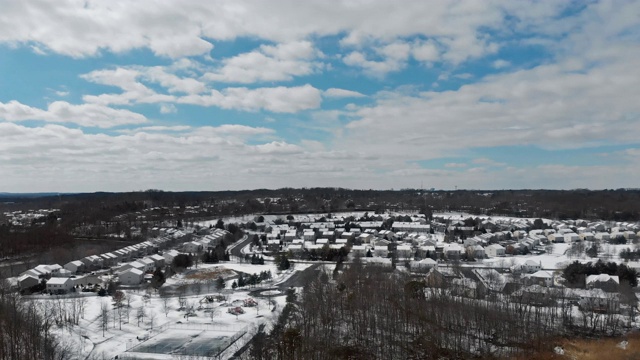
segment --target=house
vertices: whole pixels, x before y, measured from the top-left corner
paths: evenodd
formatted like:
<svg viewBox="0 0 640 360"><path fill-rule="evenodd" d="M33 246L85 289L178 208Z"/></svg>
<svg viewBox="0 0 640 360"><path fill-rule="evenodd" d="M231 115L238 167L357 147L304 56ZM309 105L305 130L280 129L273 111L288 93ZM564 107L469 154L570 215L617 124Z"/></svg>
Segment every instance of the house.
<svg viewBox="0 0 640 360"><path fill-rule="evenodd" d="M451 243L444 246L443 252L448 259L459 259L462 254L463 250L462 246L458 244L454 243Z"/></svg>
<svg viewBox="0 0 640 360"><path fill-rule="evenodd" d="M295 254L298 254L303 252L303 248L301 244L291 244L288 246L288 250Z"/></svg>
<svg viewBox="0 0 640 360"><path fill-rule="evenodd" d="M432 268L436 266L437 266L437 262L431 258L427 258L419 261L413 260L410 263L410 267L412 271L428 271Z"/></svg>
<svg viewBox="0 0 640 360"><path fill-rule="evenodd" d="M129 269L124 271L119 274L119 280L121 284L126 285L137 285L143 282L144 276L144 271L134 268Z"/></svg>
<svg viewBox="0 0 640 360"><path fill-rule="evenodd" d="M552 243L561 243L565 242L565 238L564 235L557 233L553 233L546 236L548 237L548 241Z"/></svg>
<svg viewBox="0 0 640 360"><path fill-rule="evenodd" d="M364 245L353 245L350 252L355 256L359 256L362 257L366 256L367 251L367 247Z"/></svg>
<svg viewBox="0 0 640 360"><path fill-rule="evenodd" d="M313 231L309 231L305 230L303 233L303 239L306 241L314 241L316 238L316 233Z"/></svg>
<svg viewBox="0 0 640 360"><path fill-rule="evenodd" d="M580 309L600 313L618 313L620 309L620 299L618 293L610 293L606 292L601 289L589 289L587 290L577 289L573 290L574 296L578 298L578 305Z"/></svg>
<svg viewBox="0 0 640 360"><path fill-rule="evenodd" d="M194 241L192 241L184 244L182 250L186 253L188 253L195 254L203 251L204 247L202 244Z"/></svg>
<svg viewBox="0 0 640 360"><path fill-rule="evenodd" d="M357 238L357 240L363 244L366 244L371 242L373 238L373 235L368 233L362 233L364 234L360 234Z"/></svg>
<svg viewBox="0 0 640 360"><path fill-rule="evenodd" d="M52 273L52 277L70 277L74 275L75 274L70 271L65 269L61 269L57 271Z"/></svg>
<svg viewBox="0 0 640 360"><path fill-rule="evenodd" d="M162 256L163 256L165 260L165 264L172 264L174 258L178 255L179 255L179 252L175 250L167 250L169 251L164 251Z"/></svg>
<svg viewBox="0 0 640 360"><path fill-rule="evenodd" d="M149 256L149 259L153 261L156 268L160 268L164 267L166 261L164 257L160 255L156 254Z"/></svg>
<svg viewBox="0 0 640 360"><path fill-rule="evenodd" d="M353 239L355 236L356 235L352 232L343 232L340 236L340 238L345 239Z"/></svg>
<svg viewBox="0 0 640 360"><path fill-rule="evenodd" d="M34 268L32 269L30 269L20 274L21 275L28 275L32 276L36 278L46 278L47 276L47 274L40 271Z"/></svg>
<svg viewBox="0 0 640 360"><path fill-rule="evenodd" d="M617 292L619 285L619 276L613 276L606 274L600 274L598 275L590 275L586 277L586 287L589 289L599 289L603 290L607 292Z"/></svg>
<svg viewBox="0 0 640 360"><path fill-rule="evenodd" d="M541 270L541 262L536 262L532 260L528 260L523 264L522 265L522 272L532 274L537 272Z"/></svg>
<svg viewBox="0 0 640 360"><path fill-rule="evenodd" d="M411 258L413 254L412 255L412 250L411 246L407 245L398 245L396 249L396 253L398 258L403 258L403 259L407 258Z"/></svg>
<svg viewBox="0 0 640 360"><path fill-rule="evenodd" d="M529 283L548 287L553 285L553 276L550 272L540 270L532 274L527 275L526 277Z"/></svg>
<svg viewBox="0 0 640 360"><path fill-rule="evenodd" d="M78 272L83 272L84 267L85 267L84 263L78 260L76 260L68 263L63 266L63 268L75 274L80 273Z"/></svg>
<svg viewBox="0 0 640 360"><path fill-rule="evenodd" d="M578 234L571 232L566 232L568 233L564 233L564 242L569 243L571 243L576 242L581 240Z"/></svg>
<svg viewBox="0 0 640 360"><path fill-rule="evenodd" d="M582 241L592 241L595 239L595 235L591 232L585 231L586 232L581 232L580 231L579 236Z"/></svg>
<svg viewBox="0 0 640 360"><path fill-rule="evenodd" d="M71 278L61 278L55 277L57 278L52 278L47 281L46 286L46 291L52 294L64 294L68 292L73 288L74 284Z"/></svg>
<svg viewBox="0 0 640 360"><path fill-rule="evenodd" d="M153 271L155 268L155 263L152 259L146 258L144 258L137 261L145 265L143 271L148 272Z"/></svg>
<svg viewBox="0 0 640 360"><path fill-rule="evenodd" d="M88 256L80 260L85 266L86 271L87 270L93 270L102 268L103 260L102 258L96 255L91 255L93 256Z"/></svg>
<svg viewBox="0 0 640 360"><path fill-rule="evenodd" d="M389 252L387 246L375 246L373 253L374 253L374 256L379 257L385 258L388 257Z"/></svg>
<svg viewBox="0 0 640 360"><path fill-rule="evenodd" d="M472 258L477 259L483 259L485 256L485 249L480 245L474 245L466 248L467 255L470 255Z"/></svg>
<svg viewBox="0 0 640 360"><path fill-rule="evenodd" d="M486 247L485 248L485 252L488 257L500 257L505 255L505 248L502 246L498 244L493 244Z"/></svg>
<svg viewBox="0 0 640 360"><path fill-rule="evenodd" d="M20 290L28 289L39 284L40 283L40 279L29 274L25 274L20 276L17 278L17 284Z"/></svg>

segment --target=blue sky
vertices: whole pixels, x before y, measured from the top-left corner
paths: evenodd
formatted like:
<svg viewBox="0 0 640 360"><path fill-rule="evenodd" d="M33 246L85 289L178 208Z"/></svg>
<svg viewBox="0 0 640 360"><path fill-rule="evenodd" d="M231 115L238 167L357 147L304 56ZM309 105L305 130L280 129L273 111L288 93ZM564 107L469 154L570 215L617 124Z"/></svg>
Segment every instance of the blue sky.
<svg viewBox="0 0 640 360"><path fill-rule="evenodd" d="M157 188L168 190L212 190L324 186L385 189L422 186L441 189L600 188L636 187L640 169L640 104L633 89L640 88L640 20L640 3L634 1L546 2L479 1L405 2L371 1L363 3L314 1L188 1L164 2L0 1L0 191L124 191Z"/></svg>

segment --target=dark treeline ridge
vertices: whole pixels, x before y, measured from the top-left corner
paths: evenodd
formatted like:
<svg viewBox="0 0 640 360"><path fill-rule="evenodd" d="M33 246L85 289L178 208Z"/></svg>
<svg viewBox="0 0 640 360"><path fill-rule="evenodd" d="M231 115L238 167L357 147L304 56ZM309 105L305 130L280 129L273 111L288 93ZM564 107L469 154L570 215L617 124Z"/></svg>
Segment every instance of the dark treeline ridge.
<svg viewBox="0 0 640 360"><path fill-rule="evenodd" d="M406 274L360 264L357 260L343 272L333 275L322 273L298 294L289 293L286 305L277 323L270 332L257 333L241 359L265 360L304 359L324 360L335 359L489 359L526 358L551 349L555 341L565 336L594 337L618 335L624 331L622 322L616 315L587 311L573 312L565 289L551 289L543 296L544 306L540 302L525 295L507 296L496 294L481 300L460 296L449 286L431 287L426 278L413 278Z"/></svg>

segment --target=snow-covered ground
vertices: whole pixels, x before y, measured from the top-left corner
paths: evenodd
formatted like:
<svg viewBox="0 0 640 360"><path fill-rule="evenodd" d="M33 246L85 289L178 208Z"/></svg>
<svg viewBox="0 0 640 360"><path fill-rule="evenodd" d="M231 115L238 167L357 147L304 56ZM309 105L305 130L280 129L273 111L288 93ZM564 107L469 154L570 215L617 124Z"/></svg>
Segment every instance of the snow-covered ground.
<svg viewBox="0 0 640 360"><path fill-rule="evenodd" d="M110 359L119 354L134 355L139 358L159 359L172 357L158 353L140 354L150 352L172 353L176 354L185 349L191 354L203 356L220 344L226 346L229 339L238 333L249 332L225 352L225 359L231 350L236 349L248 340L259 324L269 324L276 319L285 303L285 296L282 292L270 297L271 303L264 297L252 298L259 304L254 307L244 307L243 301L249 297L249 292L262 287L269 288L291 276L295 271L305 269L310 264L296 264L296 270L279 272L273 264L261 265L226 263L222 264L199 264L198 269L169 278L164 286L170 288L174 286L199 282L191 275L209 272L213 270L228 274L234 274L231 270L251 274L271 271L273 279L257 287L245 288L234 291L230 289L234 276L226 280L227 289L220 293L210 286L200 287L196 296L193 289L180 296L174 293L167 297L162 297L154 290L124 290L123 310L118 312L111 297L100 297L92 294L76 297L33 296L28 299L37 303L44 313L51 313L54 308L70 310L74 301L84 303L84 315L77 325L54 326L54 334L77 355L76 359ZM210 303L202 300L207 296L220 294L226 296L226 301ZM245 313L238 316L228 313L228 308L242 307ZM103 309L107 312L107 324L103 334ZM190 317L185 316L187 312L191 313Z"/></svg>

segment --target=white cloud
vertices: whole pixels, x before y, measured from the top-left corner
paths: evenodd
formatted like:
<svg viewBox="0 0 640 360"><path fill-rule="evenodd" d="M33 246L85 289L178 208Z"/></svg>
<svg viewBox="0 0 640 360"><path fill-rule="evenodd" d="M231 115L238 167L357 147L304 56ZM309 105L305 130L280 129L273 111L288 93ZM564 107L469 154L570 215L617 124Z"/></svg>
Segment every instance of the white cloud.
<svg viewBox="0 0 640 360"><path fill-rule="evenodd" d="M447 168L463 168L468 166L467 164L463 163L446 163L444 166Z"/></svg>
<svg viewBox="0 0 640 360"><path fill-rule="evenodd" d="M293 113L305 110L318 108L322 102L321 91L308 84L303 86L291 87L280 87L249 89L247 88L227 88L221 91L211 90L209 94L203 95L189 95L177 99L177 103L190 104L204 106L216 106L225 109L232 109L248 111L254 111L265 110L277 113Z"/></svg>
<svg viewBox="0 0 640 360"><path fill-rule="evenodd" d="M343 89L335 88L331 88L329 89L328 89L323 92L323 96L327 97L338 98L346 98L353 97L358 98L366 96L361 93L354 91Z"/></svg>
<svg viewBox="0 0 640 360"><path fill-rule="evenodd" d="M499 162L488 158L477 158L472 161L475 164L490 166L497 167L505 166L507 164Z"/></svg>
<svg viewBox="0 0 640 360"><path fill-rule="evenodd" d="M75 105L62 101L56 101L49 104L46 110L32 107L16 101L11 101L7 103L0 103L0 119L12 122L28 120L37 120L49 122L64 123L74 123L86 127L108 128L122 125L133 124L139 124L148 122L145 116L128 110L120 109L115 109L96 104L85 104Z"/></svg>
<svg viewBox="0 0 640 360"><path fill-rule="evenodd" d="M177 113L177 109L175 105L171 104L161 104L160 107L160 112L163 114Z"/></svg>
<svg viewBox="0 0 640 360"><path fill-rule="evenodd" d="M383 0L355 4L348 1L311 0L302 2L287 0L263 2L259 1L240 2L231 0L205 4L197 0L159 3L149 0L132 3L123 0L82 2L71 0L62 0L53 2L40 2L24 1L5 3L0 18L0 42L29 44L42 52L48 51L76 57L94 56L104 50L119 53L146 47L158 55L176 58L210 53L214 46L207 40L232 40L242 37L254 38L281 43L304 41L310 38L336 35L343 36L342 43L346 46L360 46L372 41L387 43L414 35L436 40L441 48L441 58L455 62L493 52L496 45L483 37L487 29L499 29L509 22L516 31L541 29L546 20L553 19L567 4L531 3L514 3L510 1L410 2L402 6ZM432 49L422 48L413 52L418 61L434 61L435 53Z"/></svg>
<svg viewBox="0 0 640 360"><path fill-rule="evenodd" d="M249 83L271 81L287 81L299 76L309 75L319 70L323 64L312 60L322 55L319 51L315 50L312 43L308 41L297 41L288 43L279 44L275 46L267 45L261 45L259 49L222 60L223 65L218 69L204 74L203 78L214 82L237 83Z"/></svg>
<svg viewBox="0 0 640 360"><path fill-rule="evenodd" d="M497 69L502 69L510 66L511 64L510 62L503 59L497 59L499 60L495 60L492 64L493 67Z"/></svg>
<svg viewBox="0 0 640 360"><path fill-rule="evenodd" d="M440 56L440 52L436 44L432 40L427 42L421 43L416 43L412 49L412 56L417 60L422 62L431 63L439 60Z"/></svg>

